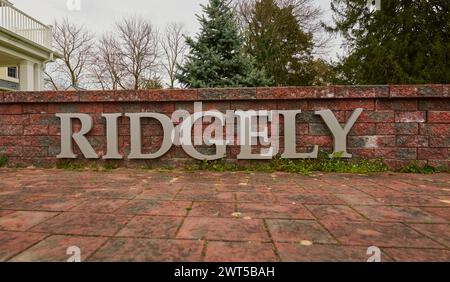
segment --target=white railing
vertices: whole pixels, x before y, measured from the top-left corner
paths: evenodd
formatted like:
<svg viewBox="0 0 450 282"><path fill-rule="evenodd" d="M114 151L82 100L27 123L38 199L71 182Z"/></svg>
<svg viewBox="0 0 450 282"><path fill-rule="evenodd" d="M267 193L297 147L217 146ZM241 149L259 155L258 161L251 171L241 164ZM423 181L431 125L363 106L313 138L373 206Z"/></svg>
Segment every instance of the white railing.
<svg viewBox="0 0 450 282"><path fill-rule="evenodd" d="M13 6L12 4L5 0L0 0L0 27L4 28L21 36L36 43L49 49L51 49L52 45L52 27L44 24L26 14Z"/></svg>

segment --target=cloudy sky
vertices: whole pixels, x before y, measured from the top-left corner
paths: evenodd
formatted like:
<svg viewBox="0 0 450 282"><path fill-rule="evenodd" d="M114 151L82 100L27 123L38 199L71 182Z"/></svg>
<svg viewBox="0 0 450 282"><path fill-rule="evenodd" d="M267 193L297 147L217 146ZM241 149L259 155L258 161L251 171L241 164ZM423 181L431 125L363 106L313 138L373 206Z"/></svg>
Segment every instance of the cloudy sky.
<svg viewBox="0 0 450 282"><path fill-rule="evenodd" d="M150 19L153 24L160 28L164 27L167 23L175 21L180 22L184 24L188 33L193 34L198 30L198 24L194 15L201 12L200 4L207 3L208 0L10 0L15 6L43 22L47 24L51 24L56 20L66 17L75 22L85 25L95 32L99 34L111 28L112 23L122 17L136 15ZM316 0L317 5L320 5L326 12L324 21L331 19L330 8L330 0ZM67 2L74 2L81 1L81 7L80 11L68 9ZM334 43L331 53L334 53L338 50L338 44ZM334 58L334 54L329 55Z"/></svg>

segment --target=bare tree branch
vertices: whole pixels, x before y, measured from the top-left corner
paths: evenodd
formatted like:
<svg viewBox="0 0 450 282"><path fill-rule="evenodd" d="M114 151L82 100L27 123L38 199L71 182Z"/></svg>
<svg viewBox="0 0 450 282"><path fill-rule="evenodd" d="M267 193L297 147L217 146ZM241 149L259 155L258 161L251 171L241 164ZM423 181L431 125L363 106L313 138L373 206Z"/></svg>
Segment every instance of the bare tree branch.
<svg viewBox="0 0 450 282"><path fill-rule="evenodd" d="M124 71L125 76L129 76L132 82L120 84L122 88L131 88L137 90L142 86L144 78L149 76L154 73L158 66L158 34L151 24L151 23L139 18L134 17L125 19L115 24L118 31L117 38L117 43L120 60L118 62L119 68Z"/></svg>
<svg viewBox="0 0 450 282"><path fill-rule="evenodd" d="M162 52L162 67L169 80L168 86L173 89L175 85L176 79L176 75L178 67L182 62L188 48L183 35L183 25L179 23L171 23L166 26L163 36L160 41Z"/></svg>
<svg viewBox="0 0 450 282"><path fill-rule="evenodd" d="M46 73L46 82L54 89L71 86L78 86L85 77L87 73L87 64L91 58L93 41L94 37L84 26L78 26L72 23L67 19L64 19L60 22L55 22L53 36L54 48L58 53L62 55L62 58L53 63L51 67L47 68Z"/></svg>
<svg viewBox="0 0 450 282"><path fill-rule="evenodd" d="M95 82L104 90L116 90L120 88L125 88L126 75L121 63L121 53L119 43L113 34L104 34L97 43L95 55L92 58L91 69L91 73Z"/></svg>

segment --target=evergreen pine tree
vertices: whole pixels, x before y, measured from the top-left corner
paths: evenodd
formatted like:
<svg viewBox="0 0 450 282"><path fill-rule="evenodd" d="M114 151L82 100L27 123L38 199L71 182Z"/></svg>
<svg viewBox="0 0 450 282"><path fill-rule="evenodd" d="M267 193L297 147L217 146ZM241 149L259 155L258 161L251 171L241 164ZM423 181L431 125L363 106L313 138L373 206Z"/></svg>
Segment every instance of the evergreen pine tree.
<svg viewBox="0 0 450 282"><path fill-rule="evenodd" d="M313 46L312 35L304 32L299 25L294 13L292 4L284 7L280 7L275 0L258 0L255 4L247 30L247 51L255 57L258 66L265 69L269 75L273 77L275 85L280 86L289 86L310 85L314 83L315 75L312 52Z"/></svg>
<svg viewBox="0 0 450 282"><path fill-rule="evenodd" d="M331 8L334 13L335 24L327 29L342 35L348 48L348 55L343 58L338 70L340 76L344 78L344 82L355 84L411 84L434 83L450 83L450 0L381 0L381 9L377 10L367 6L367 0L333 0Z"/></svg>
<svg viewBox="0 0 450 282"><path fill-rule="evenodd" d="M242 87L265 86L271 84L271 80L267 78L264 71L256 68L254 59L243 51L243 39L238 30L237 22L233 11L228 0L210 0L208 6L201 5L205 14L197 17L201 25L201 30L196 39L187 37L186 42L190 48L190 52L187 56L185 64L179 67L179 72L176 77L184 86L193 88L220 87Z"/></svg>

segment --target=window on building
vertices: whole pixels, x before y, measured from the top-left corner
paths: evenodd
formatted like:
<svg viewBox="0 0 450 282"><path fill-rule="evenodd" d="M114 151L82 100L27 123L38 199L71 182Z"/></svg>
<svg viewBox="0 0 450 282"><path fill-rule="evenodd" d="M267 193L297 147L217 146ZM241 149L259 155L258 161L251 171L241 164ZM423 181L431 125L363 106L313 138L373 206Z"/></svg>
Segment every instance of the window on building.
<svg viewBox="0 0 450 282"><path fill-rule="evenodd" d="M13 78L18 78L17 73L18 75L17 71L17 67L8 67L7 73L8 77Z"/></svg>

